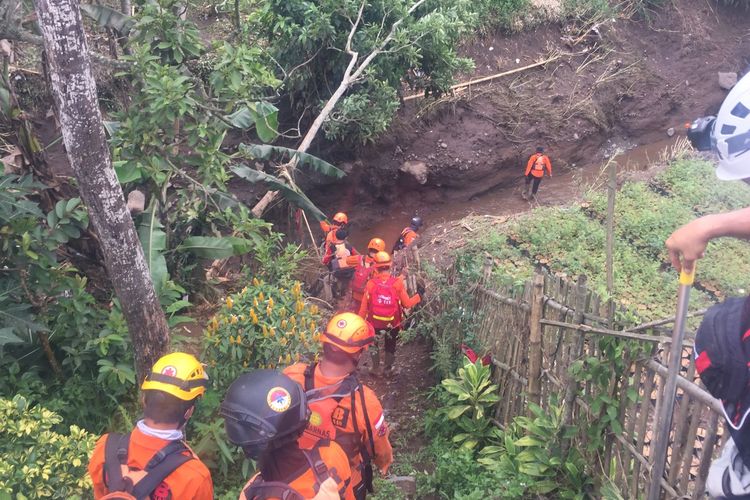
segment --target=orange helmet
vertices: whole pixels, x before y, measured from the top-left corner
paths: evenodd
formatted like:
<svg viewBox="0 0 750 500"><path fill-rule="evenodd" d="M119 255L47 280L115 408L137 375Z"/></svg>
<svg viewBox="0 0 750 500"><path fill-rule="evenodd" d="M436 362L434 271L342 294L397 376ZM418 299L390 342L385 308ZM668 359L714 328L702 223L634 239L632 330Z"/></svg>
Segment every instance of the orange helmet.
<svg viewBox="0 0 750 500"><path fill-rule="evenodd" d="M346 214L342 212L339 212L334 215L333 220L334 221L339 223L340 224L347 224L348 222L348 218Z"/></svg>
<svg viewBox="0 0 750 500"><path fill-rule="evenodd" d="M378 238L372 238L368 244L368 250L373 250L377 252L380 252L385 251L385 243L382 239Z"/></svg>
<svg viewBox="0 0 750 500"><path fill-rule="evenodd" d="M356 314L350 312L346 312L335 315L331 318L321 339L323 343L328 343L348 353L355 354L366 348L374 341L375 333L372 325Z"/></svg>
<svg viewBox="0 0 750 500"><path fill-rule="evenodd" d="M375 268L388 267L392 264L392 260L390 254L385 251L379 251L374 257Z"/></svg>

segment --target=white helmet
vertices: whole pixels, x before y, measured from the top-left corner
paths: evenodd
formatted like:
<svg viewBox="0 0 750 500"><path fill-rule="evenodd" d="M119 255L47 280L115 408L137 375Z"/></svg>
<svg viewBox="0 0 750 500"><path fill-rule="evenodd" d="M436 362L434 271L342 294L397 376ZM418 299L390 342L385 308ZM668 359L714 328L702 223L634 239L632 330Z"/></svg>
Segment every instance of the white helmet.
<svg viewBox="0 0 750 500"><path fill-rule="evenodd" d="M726 180L736 180L750 177L750 72L739 80L729 93L722 104L713 127L711 138L713 148L718 154L720 159L716 174L719 179Z"/></svg>

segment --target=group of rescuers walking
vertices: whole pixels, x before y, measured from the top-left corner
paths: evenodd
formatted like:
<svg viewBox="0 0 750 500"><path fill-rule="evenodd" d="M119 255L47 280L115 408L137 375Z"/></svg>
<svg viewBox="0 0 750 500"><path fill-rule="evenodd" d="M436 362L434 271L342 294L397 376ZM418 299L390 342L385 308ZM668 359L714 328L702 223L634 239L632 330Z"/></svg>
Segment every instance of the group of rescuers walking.
<svg viewBox="0 0 750 500"><path fill-rule="evenodd" d="M402 277L392 274L392 259L380 237L370 240L367 255L358 255L354 249L346 256L341 255L340 246L346 239L347 216L339 212L330 223L320 224L326 231L326 263L337 271L351 271L351 310L333 315L321 336L322 352L318 363L297 363L281 371L255 370L240 375L229 387L220 408L229 441L241 448L247 458L257 461L257 472L242 489L239 500L338 500L364 499L372 491L373 466L385 475L394 459L383 408L374 392L358 380L357 368L363 353L376 344L376 337L385 338L385 372L391 372L404 311L420 302L421 295L408 296ZM176 351L157 360L141 385L143 416L128 435L109 433L98 439L88 467L96 499L204 500L213 498L213 486L209 470L185 442L184 430L197 402L205 393L209 378L202 363L191 354ZM416 216L402 233L395 247L396 252L414 244L423 221ZM372 371L379 375L379 350L372 349Z"/></svg>

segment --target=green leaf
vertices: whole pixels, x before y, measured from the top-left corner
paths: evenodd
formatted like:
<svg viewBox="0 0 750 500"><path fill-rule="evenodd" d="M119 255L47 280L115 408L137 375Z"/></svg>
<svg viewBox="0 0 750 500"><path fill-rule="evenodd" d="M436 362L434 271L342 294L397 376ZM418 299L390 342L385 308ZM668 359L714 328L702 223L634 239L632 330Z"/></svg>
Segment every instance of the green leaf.
<svg viewBox="0 0 750 500"><path fill-rule="evenodd" d="M530 436L525 436L515 441L514 445L521 447L528 447L530 446L543 447L547 445L545 443Z"/></svg>
<svg viewBox="0 0 750 500"><path fill-rule="evenodd" d="M175 250L189 252L200 258L211 259L225 259L243 252L236 252L235 248L241 249L245 248L235 240L250 241L239 238L229 237L216 237L194 236L185 239Z"/></svg>
<svg viewBox="0 0 750 500"><path fill-rule="evenodd" d="M21 338L14 334L14 329L10 327L0 328L0 348L7 344L12 344L25 343L25 340Z"/></svg>
<svg viewBox="0 0 750 500"><path fill-rule="evenodd" d="M468 410L471 409L471 405L462 405L460 406L455 406L450 409L447 413L447 417L452 420L457 418L463 414Z"/></svg>
<svg viewBox="0 0 750 500"><path fill-rule="evenodd" d="M258 102L255 107L255 121L257 136L264 142L272 142L278 135L278 109L270 103L264 102Z"/></svg>
<svg viewBox="0 0 750 500"><path fill-rule="evenodd" d="M313 204L305 194L292 188L281 179L271 175L243 165L230 167L236 175L245 179L253 183L264 182L272 188L281 192L284 197L291 203L304 210L318 222L326 219L325 214Z"/></svg>
<svg viewBox="0 0 750 500"><path fill-rule="evenodd" d="M125 184L131 182L140 181L143 177L143 170L139 167L129 162L121 161L115 161L113 165L120 184Z"/></svg>
<svg viewBox="0 0 750 500"><path fill-rule="evenodd" d="M239 150L249 155L253 158L267 160L273 157L274 154L289 158L296 157L300 166L308 166L321 174L339 179L344 177L346 173L333 165L315 156L292 149L279 146L263 145L251 145L239 144Z"/></svg>
<svg viewBox="0 0 750 500"><path fill-rule="evenodd" d="M258 102L251 106L244 106L229 115L223 117L231 123L233 127L241 129L248 129L255 124L257 136L264 142L272 142L278 135L278 109L270 103L264 102Z"/></svg>
<svg viewBox="0 0 750 500"><path fill-rule="evenodd" d="M169 279L169 274L163 252L166 251L166 234L162 230L162 226L156 214L158 209L154 203L149 211L142 213L137 231L152 278L157 296L161 296L161 292Z"/></svg>
<svg viewBox="0 0 750 500"><path fill-rule="evenodd" d="M102 121L104 127L107 134L110 138L114 136L117 132L121 126L121 122L117 121Z"/></svg>
<svg viewBox="0 0 750 500"><path fill-rule="evenodd" d="M80 4L80 8L82 12L95 21L102 27L111 28L115 30L123 36L127 36L135 23L134 19L112 8L105 5L85 4Z"/></svg>

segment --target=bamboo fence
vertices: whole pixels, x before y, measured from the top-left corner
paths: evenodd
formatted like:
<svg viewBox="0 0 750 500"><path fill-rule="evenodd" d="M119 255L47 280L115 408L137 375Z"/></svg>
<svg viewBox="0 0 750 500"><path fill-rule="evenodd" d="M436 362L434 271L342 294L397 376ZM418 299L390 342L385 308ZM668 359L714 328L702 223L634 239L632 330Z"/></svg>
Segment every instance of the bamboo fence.
<svg viewBox="0 0 750 500"><path fill-rule="evenodd" d="M622 432L607 428L604 448L599 457L600 472L616 484L624 498L644 498L651 480L649 450L655 437L654 424L662 396L670 338L664 327L671 318L630 328L620 325L615 320L614 308L588 289L583 275L575 283L539 273L526 286L493 290L486 284L492 265L489 260L485 268L485 281L474 287L474 311L478 319L477 336L485 351L489 352L495 369L493 375L501 396L494 415L497 425L507 425L515 416L527 414L527 405L531 400L546 409L554 399L563 404L566 423L594 422L601 417L601 412L594 412L586 402L604 390L617 403L617 416ZM688 335L682 351L683 357L664 476L661 480L663 498L704 498L704 487L709 465L724 437L720 404L697 384L693 359L693 335ZM579 383L568 374L568 368L577 360L587 358L604 359L598 341L605 337L613 337L641 343L647 354L636 356L626 347L622 373L611 371L608 383ZM582 433L567 445L585 446L587 437Z"/></svg>

